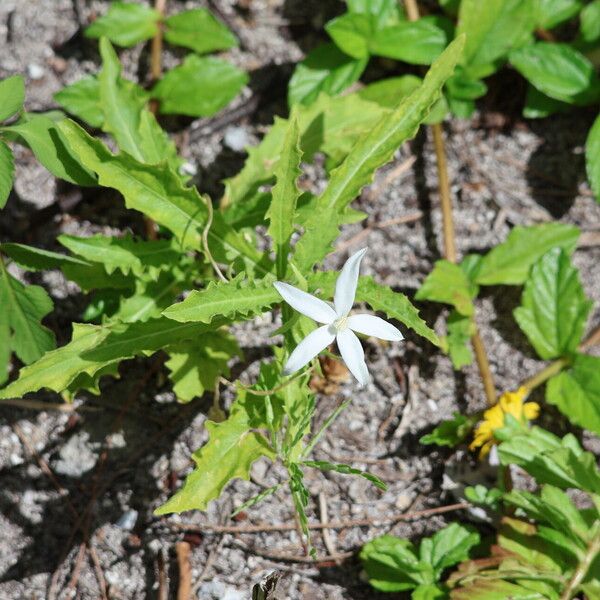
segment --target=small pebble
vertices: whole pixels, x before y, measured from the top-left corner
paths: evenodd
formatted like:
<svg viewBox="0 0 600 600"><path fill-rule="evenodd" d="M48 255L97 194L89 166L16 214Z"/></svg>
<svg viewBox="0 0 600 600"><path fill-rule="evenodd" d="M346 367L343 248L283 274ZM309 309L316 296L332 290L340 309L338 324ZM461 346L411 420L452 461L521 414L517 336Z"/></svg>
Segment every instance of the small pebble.
<svg viewBox="0 0 600 600"><path fill-rule="evenodd" d="M137 521L138 515L138 511L131 509L121 515L121 516L116 523L116 526L126 531L130 531L134 528Z"/></svg>
<svg viewBox="0 0 600 600"><path fill-rule="evenodd" d="M228 127L225 132L224 139L224 143L227 147L236 152L242 152L251 143L246 129L239 127Z"/></svg>
<svg viewBox="0 0 600 600"><path fill-rule="evenodd" d="M35 63L30 63L27 67L27 72L30 79L35 80L39 80L43 78L45 74L45 71L43 67Z"/></svg>

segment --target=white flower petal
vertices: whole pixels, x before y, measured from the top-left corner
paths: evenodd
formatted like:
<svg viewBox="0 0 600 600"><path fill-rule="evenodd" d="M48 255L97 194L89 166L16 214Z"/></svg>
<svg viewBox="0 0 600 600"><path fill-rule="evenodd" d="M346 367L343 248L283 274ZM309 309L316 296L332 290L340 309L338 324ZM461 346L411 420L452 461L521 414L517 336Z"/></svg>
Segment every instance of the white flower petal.
<svg viewBox="0 0 600 600"><path fill-rule="evenodd" d="M332 307L323 301L295 287L283 282L275 282L274 286L286 302L296 310L305 315L320 323L327 324L331 324L336 318L336 314Z"/></svg>
<svg viewBox="0 0 600 600"><path fill-rule="evenodd" d="M337 280L335 289L334 302L335 309L339 317L347 315L354 303L361 261L368 248L364 248L351 256L346 262Z"/></svg>
<svg viewBox="0 0 600 600"><path fill-rule="evenodd" d="M402 341L404 337L397 327L376 316L367 314L359 314L348 317L347 326L352 330L369 336L373 336L384 340L395 341Z"/></svg>
<svg viewBox="0 0 600 600"><path fill-rule="evenodd" d="M360 342L356 335L349 329L341 330L337 335L337 344L341 354L347 366L350 371L362 386L366 385L370 379L369 373L364 358L364 352Z"/></svg>
<svg viewBox="0 0 600 600"><path fill-rule="evenodd" d="M330 325L325 325L313 331L305 338L300 343L293 351L285 365L283 371L284 375L288 375L297 371L305 365L329 345L334 341L335 335Z"/></svg>

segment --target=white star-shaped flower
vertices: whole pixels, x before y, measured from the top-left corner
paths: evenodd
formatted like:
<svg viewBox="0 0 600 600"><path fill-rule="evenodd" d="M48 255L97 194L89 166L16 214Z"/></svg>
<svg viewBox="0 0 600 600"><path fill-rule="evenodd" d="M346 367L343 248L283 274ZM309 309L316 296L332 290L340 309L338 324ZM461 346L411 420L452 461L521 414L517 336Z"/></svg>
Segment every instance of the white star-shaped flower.
<svg viewBox="0 0 600 600"><path fill-rule="evenodd" d="M336 282L333 306L287 283L274 282L276 289L287 303L299 312L323 325L310 333L294 350L284 366L284 374L289 375L299 370L335 340L344 361L350 371L362 386L366 385L370 378L364 358L364 352L360 341L353 331L391 341L402 341L403 335L397 328L377 316L366 314L349 315L355 300L361 261L368 248L364 248L351 256L345 264Z"/></svg>

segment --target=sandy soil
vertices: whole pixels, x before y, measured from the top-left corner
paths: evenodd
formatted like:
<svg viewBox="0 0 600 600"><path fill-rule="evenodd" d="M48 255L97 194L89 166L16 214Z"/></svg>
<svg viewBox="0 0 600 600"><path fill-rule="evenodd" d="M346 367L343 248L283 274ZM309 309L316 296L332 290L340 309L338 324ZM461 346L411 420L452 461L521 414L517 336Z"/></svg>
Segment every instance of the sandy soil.
<svg viewBox="0 0 600 600"><path fill-rule="evenodd" d="M190 544L194 593L199 599L246 599L254 583L277 568L282 572L281 599L382 599L363 581L356 557L320 566L279 560L268 555L301 556L298 535L289 531L241 535L183 534L176 524L224 524L231 509L281 478L280 468L257 462L251 482L234 482L208 512L158 519L151 514L180 484L191 467L190 454L206 440L203 424L210 398L183 407L175 403L159 361L131 361L121 367L121 379L104 381L102 398L79 397L75 413L35 412L0 405L0 597L4 599L74 597L70 584L78 568L77 598L100 598L98 572L102 572L110 599L157 598L161 572L174 599L177 587L176 543L184 539ZM395 514L452 503L456 498L442 486L445 471L459 481L467 471L479 472L471 457L420 445L417 439L455 410L478 410L485 402L475 366L456 374L449 361L425 342L409 335L405 345L391 347L369 343L365 349L375 380L363 391L348 383L319 398L317 420L321 420L345 397L354 401L317 448L314 456L368 468L390 485L384 494L363 480L339 475L315 473L308 481L311 494L311 520L319 520L319 495L325 495L330 519L388 518ZM457 241L460 254L485 250L505 238L512 225L540 223L555 218L581 227L592 241L600 234L600 209L584 180L583 145L594 111L555 117L542 122L524 122L517 116L522 89L507 72L494 80L494 100L486 102L472 120L446 122L447 148L454 197ZM237 172L245 156L222 143L235 127L256 141L275 115L285 112L285 86L293 64L316 40L315 30L342 6L332 1L224 0L211 2L239 35L243 44L228 57L253 73L250 85L233 105L213 119L168 122L185 158L198 169L198 186L218 195L222 178ZM420 211L423 215L411 223L372 231L359 243L370 246L363 271L411 296L440 255L440 220L433 149L427 130L400 151L355 205L369 214L368 225ZM0 77L24 72L27 77L27 110L41 111L56 107L51 94L99 67L96 44L81 37L81 27L106 10L106 3L95 0L4 0L0 6ZM82 191L55 181L26 150L18 149L16 188L0 218L0 241L19 241L55 250L58 233L141 231L140 217L125 210L120 199L108 190ZM541 366L509 315L521 296L517 288L486 288L478 302L478 319L499 389L511 389ZM77 289L55 272L29 278L47 287L57 307L47 321L63 344L85 303ZM441 515L386 527L351 527L330 532L337 553L356 551L364 542L385 531L410 538L432 533L445 523ZM242 379L250 381L264 355L255 340L267 340L276 326L267 315L236 330L247 360L236 367ZM293 520L289 494L283 490L246 515L239 526L255 523L290 524ZM597 243L580 248L574 255L588 295L600 302L600 247ZM327 268L338 268L356 244L345 245L366 226L364 222L344 229L339 251L327 259ZM121 53L128 75L145 77L148 51L140 48ZM93 551L78 561L83 548L74 515L89 509L86 527ZM548 406L541 422L559 430L568 424ZM439 307L422 305L423 318L439 327L443 316ZM60 494L40 467L40 458L56 473ZM306 167L313 185L321 184L319 165ZM414 156L414 164L385 183L389 174ZM586 447L599 452L599 440L583 432ZM314 542L320 556L327 553L321 534L315 533ZM202 6L203 1L171 2L171 8ZM40 393L35 399L57 402L55 395ZM116 418L122 405L130 406L121 423ZM174 64L178 55L167 53L166 64Z"/></svg>

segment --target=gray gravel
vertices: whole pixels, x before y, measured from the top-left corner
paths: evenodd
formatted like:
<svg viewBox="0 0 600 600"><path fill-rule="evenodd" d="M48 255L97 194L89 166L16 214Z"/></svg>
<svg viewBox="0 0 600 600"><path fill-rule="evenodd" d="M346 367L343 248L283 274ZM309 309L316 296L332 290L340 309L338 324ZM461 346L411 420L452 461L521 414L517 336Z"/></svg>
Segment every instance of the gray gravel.
<svg viewBox="0 0 600 600"><path fill-rule="evenodd" d="M81 397L77 413L35 412L0 406L0 598L48 598L52 575L61 598L70 597L69 586L80 549L80 536L70 538L75 521L68 504L81 515L95 489L99 499L87 524L110 598L156 598L160 565L164 564L171 597L176 597L177 575L174 545L184 537L169 523L228 523L227 515L255 493L281 480L282 468L258 461L251 482L235 481L207 512L157 519L151 515L191 470L190 454L207 440L203 426L209 399L184 408L176 404L161 371L138 393L136 386L147 372L148 362L134 360L121 367L121 378L104 381L102 398ZM379 518L454 501L452 494L441 489L448 453L418 444L419 437L455 410L479 410L485 404L482 387L474 365L459 373L426 342L410 336L399 348L368 341L365 352L375 379L363 391L348 382L318 400L317 422L321 422L344 398L354 401L316 448L316 458L346 462L370 470L389 484L384 493L362 480L334 474L308 473L311 520L319 519L318 495L326 494L330 519ZM582 147L593 115L556 117L539 123L514 122L507 128L490 125L499 116L492 107L468 121L451 121L445 125L459 253L484 251L505 238L513 225L545 222L556 217L592 234L600 232L600 206L592 198L584 177ZM340 8L333 2L265 0L241 1L249 10L236 12L233 0L214 2L240 34L243 46L228 53L229 58L246 69L259 70L263 96L256 119L242 119L218 129L210 119L172 125L174 135L203 188L217 193L220 179L236 171L244 158L237 150L241 139L257 140L275 112L284 111L284 98L269 95L270 85L283 85L290 71L288 64L299 59L315 34L294 39ZM413 223L373 231L359 243L369 245L363 272L412 295L441 253L441 242L435 160L427 131L399 151L395 162L379 172L372 195L367 190L356 204L375 223L420 210L425 216ZM355 558L338 567L282 563L260 554L298 555L301 551L295 532L220 537L209 533L188 536L196 598L237 600L250 597L251 586L276 568L282 570L281 599L379 599L363 580ZM5 0L0 6L0 78L20 72L27 75L27 110L53 109L52 93L99 67L94 43L77 41L77 17L84 24L107 7L99 0ZM14 193L0 217L0 241L22 241L53 249L58 233L84 234L140 228L139 217L125 211L114 194L97 192L71 210L64 208L78 193L54 181L25 149L16 149L17 179ZM476 313L499 390L511 389L540 367L509 315L520 299L518 289L484 289ZM75 287L53 272L40 280L55 299L56 311L49 321L63 343L68 337L68 325L85 305ZM235 329L248 360L239 378L251 382L262 359L256 340L268 340L278 324L268 315ZM293 519L289 495L284 489L250 512L244 522L290 523ZM580 249L574 254L587 294L600 302L600 245ZM364 526L330 533L338 552L353 551L384 529ZM76 588L79 598L99 598L98 581L92 561L84 559ZM432 533L445 523L442 517L395 525L392 534L415 537ZM15 427L56 474L63 491L56 490L15 433ZM454 455L447 475L460 481L463 473L478 470L470 455ZM134 77L145 54L139 48L122 52L127 73ZM395 167L414 155L416 164L381 190L378 186ZM424 304L422 316L442 332L443 310ZM114 434L116 413L133 393L137 399ZM327 258L326 268L339 268L352 246ZM315 190L323 185L320 168L306 167ZM352 239L365 224L346 226L340 244ZM37 213L58 204L61 208L33 227ZM94 468L102 451L109 448L108 460L99 476ZM231 108L242 106L255 93L247 89ZM586 434L585 445L599 452L598 439ZM319 555L327 552L319 533L313 539ZM171 8L203 6L204 2L169 3ZM549 409L542 418L557 427L557 414ZM40 393L35 399L57 402L55 395ZM168 51L166 65L174 64L178 56ZM97 491L107 479L114 479L106 490ZM403 373L405 384L398 382L397 368Z"/></svg>

